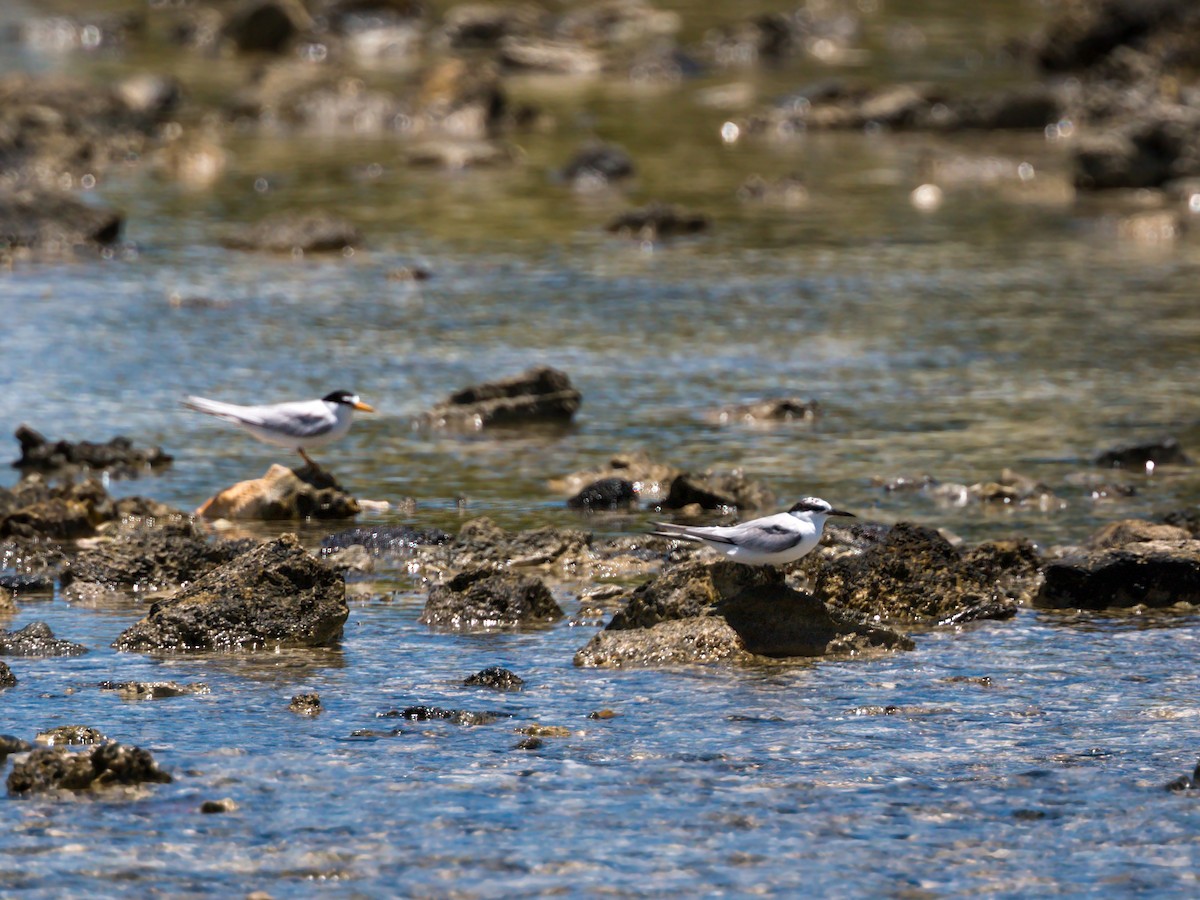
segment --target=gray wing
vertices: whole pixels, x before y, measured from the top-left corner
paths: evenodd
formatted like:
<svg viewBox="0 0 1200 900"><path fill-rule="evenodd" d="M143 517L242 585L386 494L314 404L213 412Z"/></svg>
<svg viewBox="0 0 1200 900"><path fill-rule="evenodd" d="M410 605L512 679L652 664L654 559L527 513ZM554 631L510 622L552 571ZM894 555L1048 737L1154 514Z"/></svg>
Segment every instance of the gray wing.
<svg viewBox="0 0 1200 900"><path fill-rule="evenodd" d="M783 553L800 545L805 536L802 532L772 524L765 525L752 522L721 529L726 534L719 536L711 535L705 536L710 540L714 540L742 548L749 553L766 555Z"/></svg>
<svg viewBox="0 0 1200 900"><path fill-rule="evenodd" d="M328 432L335 423L323 404L317 405L306 402L251 407L245 410L242 421L284 433L297 438L311 438Z"/></svg>

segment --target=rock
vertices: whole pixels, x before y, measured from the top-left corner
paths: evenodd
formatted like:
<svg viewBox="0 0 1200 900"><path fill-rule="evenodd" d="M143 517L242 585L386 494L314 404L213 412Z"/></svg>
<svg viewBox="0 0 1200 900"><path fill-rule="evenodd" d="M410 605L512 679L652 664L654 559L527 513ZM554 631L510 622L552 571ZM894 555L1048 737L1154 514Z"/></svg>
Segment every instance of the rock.
<svg viewBox="0 0 1200 900"><path fill-rule="evenodd" d="M798 398L776 398L724 407L706 417L715 424L724 425L737 424L755 427L768 427L784 422L801 422L810 423L816 420L820 413L820 406L817 401Z"/></svg>
<svg viewBox="0 0 1200 900"><path fill-rule="evenodd" d="M198 809L203 814L219 814L237 811L239 808L238 804L231 798L224 798L217 800L205 800Z"/></svg>
<svg viewBox="0 0 1200 900"><path fill-rule="evenodd" d="M498 60L504 70L518 72L531 72L575 76L595 75L602 71L604 58L602 54L573 41L555 40L534 37L508 36L501 39L498 49Z"/></svg>
<svg viewBox="0 0 1200 900"><path fill-rule="evenodd" d="M432 586L420 620L423 624L460 629L483 629L547 624L562 618L563 612L541 579L504 573L490 568L474 568L462 572L446 583Z"/></svg>
<svg viewBox="0 0 1200 900"><path fill-rule="evenodd" d="M184 515L180 511L144 498L132 497L114 500L96 479L50 486L39 474L24 478L10 490L0 488L0 538L9 537L21 539L48 538L71 540L94 535L98 527L109 522L132 517L166 518Z"/></svg>
<svg viewBox="0 0 1200 900"><path fill-rule="evenodd" d="M729 473L692 473L688 472L682 473L671 482L668 494L661 504L664 509L681 509L694 505L707 510L719 510L725 512L741 509L764 509L774 504L774 495L761 484L747 478L740 469Z"/></svg>
<svg viewBox="0 0 1200 900"><path fill-rule="evenodd" d="M1190 777L1185 775L1179 777L1164 785L1164 789L1173 792L1187 791L1200 789L1200 764L1198 764L1194 770Z"/></svg>
<svg viewBox="0 0 1200 900"><path fill-rule="evenodd" d="M210 687L204 683L183 684L173 681L137 682L114 682L108 681L100 683L99 687L103 690L115 691L124 700L141 701L210 693Z"/></svg>
<svg viewBox="0 0 1200 900"><path fill-rule="evenodd" d="M491 666L466 678L462 683L466 686L481 686L503 691L511 691L520 690L524 685L524 680L509 670L498 666Z"/></svg>
<svg viewBox="0 0 1200 900"><path fill-rule="evenodd" d="M804 207L810 197L805 179L801 175L793 174L770 178L756 174L748 177L737 189L737 198L742 202L790 208Z"/></svg>
<svg viewBox="0 0 1200 900"><path fill-rule="evenodd" d="M0 689L16 686L18 680L6 663L0 661Z"/></svg>
<svg viewBox="0 0 1200 900"><path fill-rule="evenodd" d="M288 707L289 710L300 715L314 717L320 714L322 710L321 702L318 693L309 693L299 694L293 697Z"/></svg>
<svg viewBox="0 0 1200 900"><path fill-rule="evenodd" d="M460 49L485 47L496 48L505 37L532 34L541 29L544 12L539 6L531 3L493 3L469 2L456 5L446 11L439 37L449 48Z"/></svg>
<svg viewBox="0 0 1200 900"><path fill-rule="evenodd" d="M226 23L222 34L232 42L240 52L247 53L259 52L276 54L283 53L300 32L312 24L307 12L298 0L245 0L235 10Z"/></svg>
<svg viewBox="0 0 1200 900"><path fill-rule="evenodd" d="M1016 613L1017 601L1008 594L1012 586L1006 582L1030 577L1028 557L1037 555L1030 546L1016 545L984 562L980 555L964 555L935 531L902 521L881 534L871 534L862 550L825 560L816 553L800 564L812 580L813 594L841 613L860 620L930 625L955 623L980 618L1005 618ZM998 561L1020 559L1018 572L1002 572Z"/></svg>
<svg viewBox="0 0 1200 900"><path fill-rule="evenodd" d="M117 211L85 203L72 195L53 191L37 191L26 189L16 192L0 191L0 253L8 254L15 250L29 251L41 257L55 258L69 256L82 249L94 250L114 244L119 239L124 217Z"/></svg>
<svg viewBox="0 0 1200 900"><path fill-rule="evenodd" d="M1034 600L1034 605L1041 608L1096 610L1137 606L1167 607L1182 603L1200 604L1200 540L1182 541L1148 541L1069 557L1051 562L1043 569L1044 581Z"/></svg>
<svg viewBox="0 0 1200 900"><path fill-rule="evenodd" d="M607 223L606 230L623 236L652 241L682 235L694 234L707 230L710 224L707 216L691 212L674 205L657 202L622 213Z"/></svg>
<svg viewBox="0 0 1200 900"><path fill-rule="evenodd" d="M1058 6L1037 43L1035 55L1038 63L1048 72L1078 71L1096 66L1121 47L1133 45L1163 45L1163 49L1172 53L1172 39L1186 43L1189 27L1194 34L1198 24L1195 5L1187 0L1158 0L1146 3L1121 0L1071 0Z"/></svg>
<svg viewBox="0 0 1200 900"><path fill-rule="evenodd" d="M1162 541L1166 542L1190 540L1194 535L1185 528L1168 524L1159 524L1137 519L1126 519L1107 524L1092 534L1087 541L1088 548L1092 550L1100 550L1123 547L1129 544L1153 541Z"/></svg>
<svg viewBox="0 0 1200 900"><path fill-rule="evenodd" d="M202 504L196 511L197 516L210 519L259 520L330 519L351 518L361 510L358 501L344 491L335 478L324 470L309 466L294 470L280 464L273 464L260 479L244 481L222 491Z"/></svg>
<svg viewBox="0 0 1200 900"><path fill-rule="evenodd" d="M453 138L435 138L412 144L405 153L405 160L409 166L427 166L453 171L506 164L513 161L512 151L505 146L489 140L473 140Z"/></svg>
<svg viewBox="0 0 1200 900"><path fill-rule="evenodd" d="M252 225L243 227L224 238L223 245L232 249L299 255L318 253L340 252L358 247L362 241L361 232L347 220L325 211L307 212L283 212L272 215Z"/></svg>
<svg viewBox="0 0 1200 900"><path fill-rule="evenodd" d="M770 567L748 567L723 561L711 564L690 562L664 570L663 574L635 590L624 609L574 657L576 665L614 667L710 662L721 660L749 662L758 657L787 658L911 648L911 641L892 631L858 625L831 615L822 603L811 596L787 587L780 572Z"/></svg>
<svg viewBox="0 0 1200 900"><path fill-rule="evenodd" d="M1160 465L1190 465L1193 461L1183 450L1176 438L1166 438L1162 440L1125 445L1104 451L1097 455L1094 461L1096 465L1111 468L1145 469L1150 470Z"/></svg>
<svg viewBox="0 0 1200 900"><path fill-rule="evenodd" d="M593 141L578 149L561 171L561 177L580 190L589 190L601 188L620 180L632 177L635 173L635 168L632 158L625 149L617 145L597 141Z"/></svg>
<svg viewBox="0 0 1200 900"><path fill-rule="evenodd" d="M475 430L495 426L508 426L539 422L568 422L581 405L581 394L573 386L565 373L549 367L535 367L518 376L461 389L423 415L422 422L429 427Z"/></svg>
<svg viewBox="0 0 1200 900"><path fill-rule="evenodd" d="M55 587L55 579L52 574L44 573L21 573L9 572L0 574L0 588L8 592L10 603L14 595L52 595ZM8 555L4 547L0 544L0 556Z"/></svg>
<svg viewBox="0 0 1200 900"><path fill-rule="evenodd" d="M446 720L455 724L468 726L488 724L496 721L501 716L490 713L478 713L467 710L461 710L447 709L435 706L413 705L400 710L395 709L375 714L379 718L400 718L412 721L423 721Z"/></svg>
<svg viewBox="0 0 1200 900"><path fill-rule="evenodd" d="M69 746L101 744L107 740L106 736L97 729L89 726L80 726L61 726L39 733L35 738L35 743L46 746Z"/></svg>
<svg viewBox="0 0 1200 900"><path fill-rule="evenodd" d="M607 464L591 469L578 472L550 481L550 487L558 492L570 495L577 494L594 482L610 478L617 478L632 483L636 492L648 501L658 501L666 497L672 481L680 474L680 470L666 464L657 462L641 451L615 454Z"/></svg>
<svg viewBox="0 0 1200 900"><path fill-rule="evenodd" d="M7 616L15 613L17 608L14 600L12 591L0 584L0 616Z"/></svg>
<svg viewBox="0 0 1200 900"><path fill-rule="evenodd" d="M25 741L12 735L4 734L0 734L0 767L5 766L7 756L17 753L21 753L26 752L32 749L32 745Z"/></svg>
<svg viewBox="0 0 1200 900"><path fill-rule="evenodd" d="M0 655L7 656L37 657L72 656L85 654L89 651L84 645L69 641L56 639L50 627L45 622L33 622L18 631L0 631Z"/></svg>
<svg viewBox="0 0 1200 900"><path fill-rule="evenodd" d="M174 459L157 447L146 449L135 448L129 438L117 436L102 444L83 441L75 443L64 440L51 442L33 428L23 424L16 429L15 436L20 444L21 456L11 464L20 470L55 473L80 469L103 470L116 477L136 476L144 472L169 466Z"/></svg>
<svg viewBox="0 0 1200 900"><path fill-rule="evenodd" d="M94 545L82 551L63 567L59 577L66 599L71 600L82 584L99 586L108 590L123 590L135 593L147 593L166 590L195 579L252 548L255 544L253 540L213 541L193 522L185 520L149 527L144 525L119 532L116 539Z"/></svg>
<svg viewBox="0 0 1200 900"><path fill-rule="evenodd" d="M115 785L133 785L143 783L170 783L171 776L160 769L148 751L115 743L104 743L80 754L60 747L35 748L26 758L16 763L7 780L8 793L13 796L43 793L59 789L75 791L92 790Z"/></svg>
<svg viewBox="0 0 1200 900"><path fill-rule="evenodd" d="M420 547L444 544L452 540L451 535L437 528L420 528L403 526L382 526L374 528L355 528L333 533L322 539L321 548L328 550L346 549L352 546L361 546L373 554L399 555L408 553Z"/></svg>
<svg viewBox="0 0 1200 900"><path fill-rule="evenodd" d="M339 640L348 614L343 576L319 562L302 548L295 536L289 534L259 546L198 578L167 599L154 603L147 616L122 633L113 644L117 650L183 652L197 650L219 650L226 651L272 649L283 645L317 647L332 645Z"/></svg>
<svg viewBox="0 0 1200 900"><path fill-rule="evenodd" d="M1193 538L1200 538L1200 509L1192 508L1173 511L1163 516L1164 523L1187 530Z"/></svg>
<svg viewBox="0 0 1200 900"><path fill-rule="evenodd" d="M567 501L568 508L592 511L626 509L637 505L638 496L633 483L620 478L607 478L592 483Z"/></svg>

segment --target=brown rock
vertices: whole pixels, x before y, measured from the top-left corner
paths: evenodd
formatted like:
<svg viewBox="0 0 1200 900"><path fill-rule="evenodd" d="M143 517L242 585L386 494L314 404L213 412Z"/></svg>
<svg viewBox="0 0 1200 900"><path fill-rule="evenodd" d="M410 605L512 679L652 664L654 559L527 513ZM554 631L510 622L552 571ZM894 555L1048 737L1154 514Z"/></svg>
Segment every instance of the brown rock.
<svg viewBox="0 0 1200 900"><path fill-rule="evenodd" d="M322 519L350 518L360 512L357 500L346 493L331 475L311 467L295 470L274 463L262 478L240 482L209 499L197 509L196 515L208 519L279 520L311 518Z"/></svg>

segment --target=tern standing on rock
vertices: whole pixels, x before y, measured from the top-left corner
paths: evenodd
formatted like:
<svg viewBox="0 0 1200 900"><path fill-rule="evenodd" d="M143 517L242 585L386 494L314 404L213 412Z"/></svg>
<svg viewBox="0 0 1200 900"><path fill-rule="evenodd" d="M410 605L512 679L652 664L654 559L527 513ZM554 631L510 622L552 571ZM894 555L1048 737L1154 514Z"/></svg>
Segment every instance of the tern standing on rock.
<svg viewBox="0 0 1200 900"><path fill-rule="evenodd" d="M687 541L702 543L724 554L732 561L749 565L782 565L800 559L815 549L820 540L826 519L831 516L855 517L853 513L838 510L825 500L814 497L806 497L795 504L786 512L756 519L732 526L689 526L657 522L652 534Z"/></svg>
<svg viewBox="0 0 1200 900"><path fill-rule="evenodd" d="M232 422L263 442L298 451L307 464L315 469L320 467L306 454L306 448L318 447L345 436L351 425L354 411L374 412L373 407L361 401L356 394L339 389L321 399L265 405L244 406L192 396L183 401L186 407Z"/></svg>

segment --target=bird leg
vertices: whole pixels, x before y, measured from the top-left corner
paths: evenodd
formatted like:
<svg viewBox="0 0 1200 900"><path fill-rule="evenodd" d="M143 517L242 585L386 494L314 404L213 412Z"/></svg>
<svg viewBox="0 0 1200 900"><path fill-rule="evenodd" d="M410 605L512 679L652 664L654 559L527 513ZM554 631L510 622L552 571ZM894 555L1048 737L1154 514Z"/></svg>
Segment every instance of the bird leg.
<svg viewBox="0 0 1200 900"><path fill-rule="evenodd" d="M307 455L303 448L297 448L299 453L310 468L316 471L320 471L321 467Z"/></svg>

